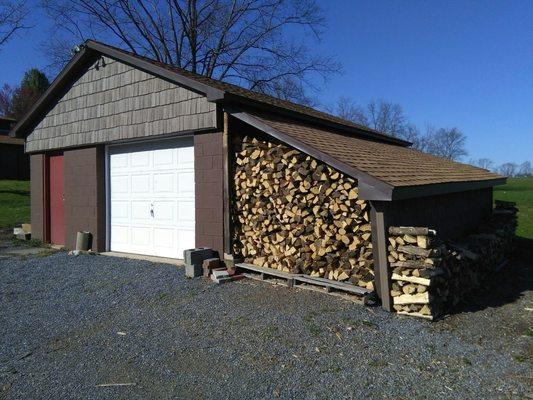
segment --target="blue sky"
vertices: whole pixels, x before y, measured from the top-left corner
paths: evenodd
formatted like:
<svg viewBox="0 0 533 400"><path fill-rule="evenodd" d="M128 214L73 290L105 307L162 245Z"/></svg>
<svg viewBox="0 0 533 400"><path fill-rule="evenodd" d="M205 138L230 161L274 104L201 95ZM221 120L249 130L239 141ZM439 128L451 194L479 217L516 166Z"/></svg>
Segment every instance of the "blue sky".
<svg viewBox="0 0 533 400"><path fill-rule="evenodd" d="M533 159L533 1L378 1L320 0L327 17L329 26L320 45L320 50L337 57L343 63L344 73L329 80L320 94L321 103L332 104L341 96L349 96L361 104L380 98L401 104L408 117L422 129L428 124L440 127L458 126L468 136L467 147L470 155L464 159L489 157L499 164L507 161L520 162ZM32 66L43 67L48 63L39 50L39 44L46 39L47 27L45 20L37 15L33 19L35 28L11 41L0 54L0 83L18 84L24 71Z"/></svg>

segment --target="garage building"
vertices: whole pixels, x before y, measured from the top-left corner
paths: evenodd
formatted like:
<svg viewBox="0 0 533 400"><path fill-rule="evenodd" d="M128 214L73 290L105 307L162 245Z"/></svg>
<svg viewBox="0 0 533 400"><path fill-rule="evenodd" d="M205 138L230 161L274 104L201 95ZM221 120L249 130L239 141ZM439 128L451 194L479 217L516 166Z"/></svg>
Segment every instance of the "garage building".
<svg viewBox="0 0 533 400"><path fill-rule="evenodd" d="M378 294L386 283L377 271L386 267L386 228L391 225L430 226L444 237L459 235L472 229L492 212L492 187L505 182L504 178L485 170L424 154L409 148L410 143L316 110L201 76L94 41L87 41L25 118L14 129L15 136L26 138L26 152L31 155L31 220L33 237L73 249L77 231L90 231L93 236L93 249L100 252L111 251L180 258L185 248L210 246L221 254L232 253L234 200L235 143L247 135L264 137L307 155L357 182L358 197L368 202Z"/></svg>

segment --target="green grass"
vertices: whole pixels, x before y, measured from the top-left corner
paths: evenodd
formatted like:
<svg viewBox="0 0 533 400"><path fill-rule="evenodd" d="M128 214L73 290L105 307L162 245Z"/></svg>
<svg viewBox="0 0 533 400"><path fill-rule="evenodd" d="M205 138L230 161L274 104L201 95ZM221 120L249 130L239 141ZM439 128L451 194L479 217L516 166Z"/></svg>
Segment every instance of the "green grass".
<svg viewBox="0 0 533 400"><path fill-rule="evenodd" d="M526 238L533 239L533 178L509 178L506 185L494 187L494 199L508 201L516 202L519 210L518 217L518 224L517 235Z"/></svg>
<svg viewBox="0 0 533 400"><path fill-rule="evenodd" d="M30 181L0 180L0 228L11 228L21 223L30 223Z"/></svg>

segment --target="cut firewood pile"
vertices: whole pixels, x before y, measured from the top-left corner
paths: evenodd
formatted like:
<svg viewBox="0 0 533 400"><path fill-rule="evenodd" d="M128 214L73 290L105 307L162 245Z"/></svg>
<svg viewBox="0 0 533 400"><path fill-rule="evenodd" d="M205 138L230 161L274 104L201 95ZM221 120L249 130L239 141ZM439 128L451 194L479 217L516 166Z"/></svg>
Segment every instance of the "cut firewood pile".
<svg viewBox="0 0 533 400"><path fill-rule="evenodd" d="M299 151L277 143L246 136L236 154L234 220L234 251L245 258L246 262L262 267L272 268L291 273L301 273L357 285L372 290L374 281L370 218L370 206L366 201L359 199L357 181Z"/></svg>
<svg viewBox="0 0 533 400"><path fill-rule="evenodd" d="M391 270L393 308L399 313L429 319L433 319L443 315L452 307L456 305L470 293L482 284L487 275L503 264L512 249L512 242L515 234L517 209L515 203L505 202L496 202L496 206L491 217L481 225L476 232L467 236L459 242L445 241L439 240L435 231L424 227L389 227L389 236L388 259Z"/></svg>

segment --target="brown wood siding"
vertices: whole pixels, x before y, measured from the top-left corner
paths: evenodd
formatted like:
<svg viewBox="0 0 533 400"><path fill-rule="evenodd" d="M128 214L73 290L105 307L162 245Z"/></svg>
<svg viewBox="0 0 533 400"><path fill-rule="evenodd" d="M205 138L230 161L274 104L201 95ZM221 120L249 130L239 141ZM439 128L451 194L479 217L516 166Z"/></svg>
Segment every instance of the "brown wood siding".
<svg viewBox="0 0 533 400"><path fill-rule="evenodd" d="M101 57L89 67L86 71L57 102L27 138L26 151L31 152L87 145L194 130L216 128L216 105L207 101L205 96L172 83L107 57Z"/></svg>
<svg viewBox="0 0 533 400"><path fill-rule="evenodd" d="M65 218L66 247L74 250L76 242L76 235L78 231L88 231L92 233L93 239L93 251L105 251L106 238L105 215L105 154L103 146L64 151L64 162Z"/></svg>
<svg viewBox="0 0 533 400"><path fill-rule="evenodd" d="M445 239L458 237L476 228L482 220L490 215L492 208L492 187L483 189L474 190L427 197L423 197L399 201L393 201L387 211L388 226L415 226L428 227L437 231L439 238Z"/></svg>
<svg viewBox="0 0 533 400"><path fill-rule="evenodd" d="M209 247L218 251L220 256L223 257L223 241L224 237L223 220L223 181L224 177L223 170L223 135L222 132L194 135L195 167L195 220L196 218L195 241L197 247Z"/></svg>
<svg viewBox="0 0 533 400"><path fill-rule="evenodd" d="M45 208L44 199L45 190L44 173L44 162L45 156L41 154L30 155L30 180L30 208L32 231L32 238L45 241L45 217L44 206Z"/></svg>

